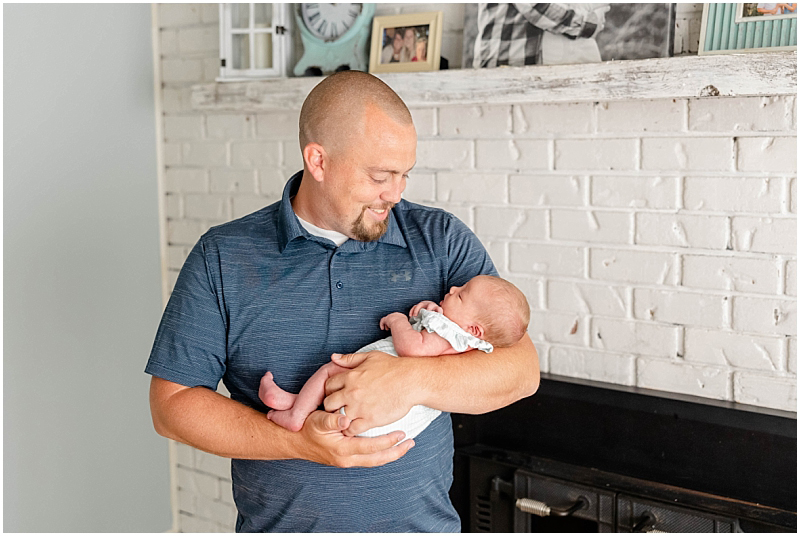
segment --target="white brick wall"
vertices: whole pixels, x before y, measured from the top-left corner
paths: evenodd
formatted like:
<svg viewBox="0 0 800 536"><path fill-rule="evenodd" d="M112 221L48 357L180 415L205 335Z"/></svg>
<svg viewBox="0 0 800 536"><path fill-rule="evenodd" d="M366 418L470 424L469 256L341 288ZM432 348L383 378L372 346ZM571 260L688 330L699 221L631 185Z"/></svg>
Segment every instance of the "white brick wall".
<svg viewBox="0 0 800 536"><path fill-rule="evenodd" d="M470 225L489 250L500 272L526 292L533 311L529 332L539 351L542 371L564 375L796 411L797 340L796 335L796 99L792 97L721 97L700 99L458 106L412 109L419 138L417 164L404 195L410 200L447 209ZM208 227L252 212L277 200L289 175L302 167L297 142L297 111L201 113L191 109L191 85L214 80L218 69L217 4L163 4L159 6L162 81L164 190L170 289L190 248ZM178 525L182 531L232 531L235 519L228 461L177 444ZM443 52L454 67L460 65L463 4L378 4L378 15L442 9L446 13ZM676 51L696 50L701 4L678 4Z"/></svg>

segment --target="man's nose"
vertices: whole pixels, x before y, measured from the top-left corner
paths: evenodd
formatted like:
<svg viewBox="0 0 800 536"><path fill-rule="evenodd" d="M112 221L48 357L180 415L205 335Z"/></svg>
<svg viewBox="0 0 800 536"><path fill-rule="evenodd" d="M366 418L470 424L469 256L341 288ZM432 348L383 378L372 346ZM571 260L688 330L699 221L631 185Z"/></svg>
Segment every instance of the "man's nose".
<svg viewBox="0 0 800 536"><path fill-rule="evenodd" d="M402 194L405 188L405 179L403 178L399 180L392 181L390 188L385 191L381 197L385 201L390 202L395 204L400 202Z"/></svg>

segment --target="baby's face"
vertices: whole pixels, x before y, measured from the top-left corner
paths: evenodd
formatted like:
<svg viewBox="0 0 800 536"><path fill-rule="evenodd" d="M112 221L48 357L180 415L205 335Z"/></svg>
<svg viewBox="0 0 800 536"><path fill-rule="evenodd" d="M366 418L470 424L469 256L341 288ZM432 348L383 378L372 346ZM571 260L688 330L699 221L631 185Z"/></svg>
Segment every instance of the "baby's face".
<svg viewBox="0 0 800 536"><path fill-rule="evenodd" d="M481 305L485 300L483 299L486 285L481 283L480 280L472 279L468 283L461 287L451 287L450 291L440 303L444 315L464 329L467 325L476 323Z"/></svg>

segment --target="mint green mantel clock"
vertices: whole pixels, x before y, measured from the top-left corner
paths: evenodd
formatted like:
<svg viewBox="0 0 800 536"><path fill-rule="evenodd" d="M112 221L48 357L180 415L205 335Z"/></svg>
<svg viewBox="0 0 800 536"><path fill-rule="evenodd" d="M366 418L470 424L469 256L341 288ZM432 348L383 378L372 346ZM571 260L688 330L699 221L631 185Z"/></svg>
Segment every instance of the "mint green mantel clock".
<svg viewBox="0 0 800 536"><path fill-rule="evenodd" d="M340 65L349 65L350 69L366 71L368 66L369 42L371 24L375 10L375 4L341 3L332 4L318 3L304 3L294 12L305 52L294 68L294 75L302 76L308 67L318 67L325 73L334 72Z"/></svg>

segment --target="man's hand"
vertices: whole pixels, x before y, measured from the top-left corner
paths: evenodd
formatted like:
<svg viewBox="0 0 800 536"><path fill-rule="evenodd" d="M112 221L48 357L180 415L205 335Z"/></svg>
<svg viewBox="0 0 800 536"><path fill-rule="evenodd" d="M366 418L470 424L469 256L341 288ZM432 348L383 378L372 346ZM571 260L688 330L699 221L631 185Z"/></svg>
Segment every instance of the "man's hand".
<svg viewBox="0 0 800 536"><path fill-rule="evenodd" d="M345 413L353 421L343 433L348 436L353 436L375 427L389 424L405 416L414 404L413 388L415 383L412 379L405 376L407 369L404 365L408 358L399 359L382 352L369 352L343 355L333 354L333 361L339 365L353 370L340 373L326 380L325 410L333 412L345 406Z"/></svg>
<svg viewBox="0 0 800 536"><path fill-rule="evenodd" d="M414 445L414 441L410 439L399 443L404 438L404 433L400 431L373 438L347 437L342 433L350 424L350 419L344 415L316 410L307 418L300 432L306 441L307 451L301 458L322 464L340 467L375 467L395 461L407 453Z"/></svg>
<svg viewBox="0 0 800 536"><path fill-rule="evenodd" d="M442 314L443 312L442 308L439 305L432 301L425 300L413 306L409 313L410 317L418 316L421 309L433 311Z"/></svg>

